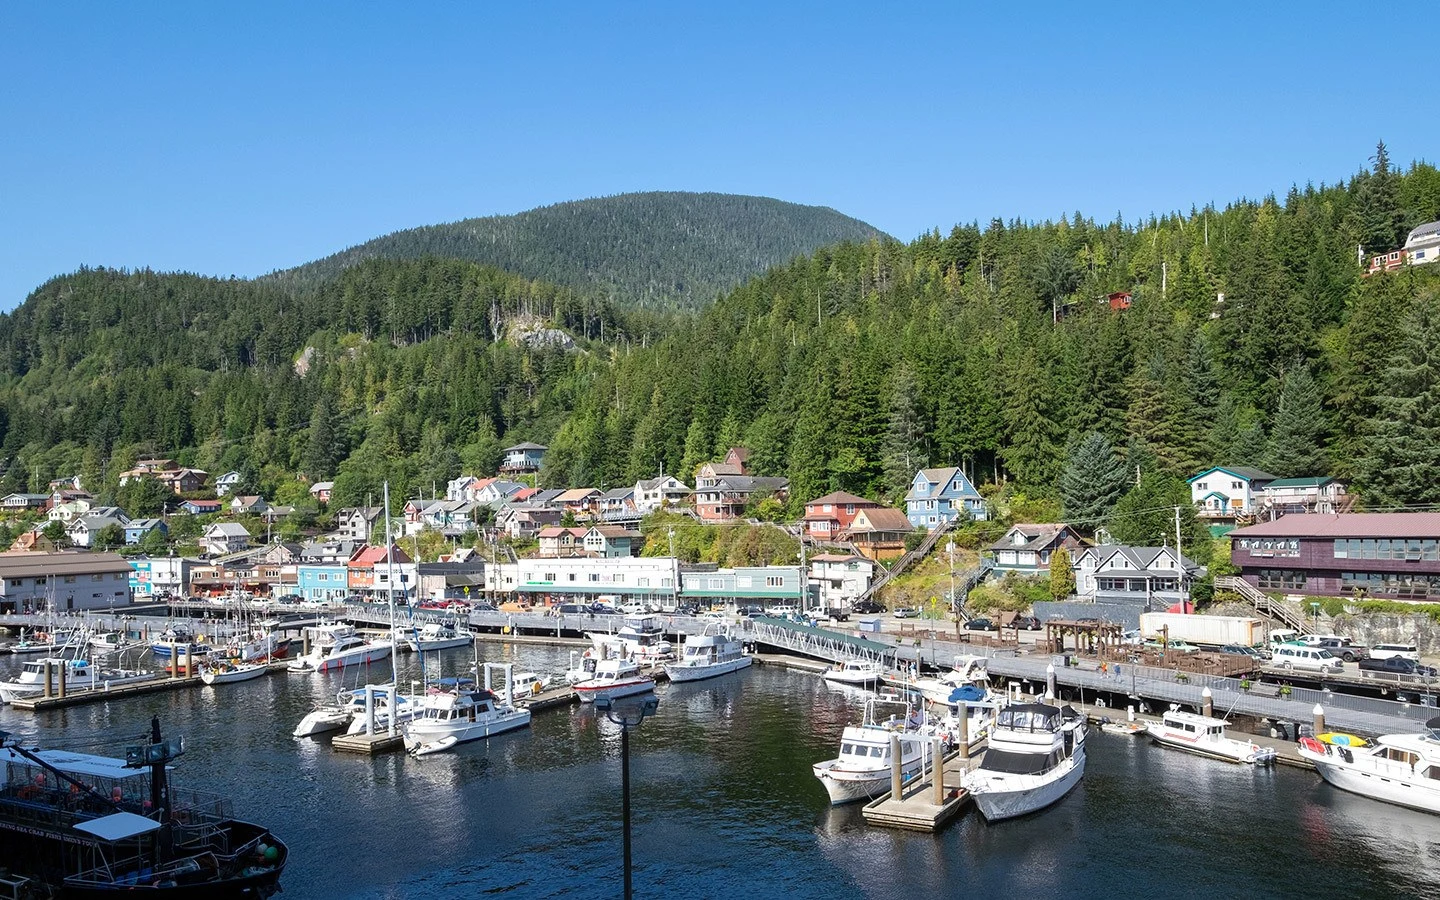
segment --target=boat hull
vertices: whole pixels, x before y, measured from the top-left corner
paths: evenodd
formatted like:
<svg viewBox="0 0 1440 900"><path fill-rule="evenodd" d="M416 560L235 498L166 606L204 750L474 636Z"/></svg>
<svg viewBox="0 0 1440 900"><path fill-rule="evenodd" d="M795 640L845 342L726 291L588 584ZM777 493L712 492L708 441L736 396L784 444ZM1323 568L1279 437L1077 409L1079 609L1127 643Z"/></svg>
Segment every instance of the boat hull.
<svg viewBox="0 0 1440 900"><path fill-rule="evenodd" d="M837 806L855 802L872 800L890 791L892 775L891 768L862 773L834 769L831 762L817 764L811 768L826 790L832 806ZM919 773L923 766L923 759L916 759L906 763L902 769L902 779L909 780Z"/></svg>
<svg viewBox="0 0 1440 900"><path fill-rule="evenodd" d="M1417 778L1412 782L1363 772L1344 764L1338 763L1302 748L1299 754L1314 764L1321 777L1336 788L1376 800L1432 814L1440 814L1440 788L1423 783L1430 780Z"/></svg>
<svg viewBox="0 0 1440 900"><path fill-rule="evenodd" d="M251 664L224 671L210 669L202 670L200 676L203 682L208 685L222 684L240 682L254 679L264 676L269 671L266 666L258 664Z"/></svg>
<svg viewBox="0 0 1440 900"><path fill-rule="evenodd" d="M407 749L415 750L427 746L435 745L448 738L453 738L457 744L486 738L528 726L531 722L531 712L527 708L472 722L434 722L424 719L416 719L404 728L404 737Z"/></svg>
<svg viewBox="0 0 1440 900"><path fill-rule="evenodd" d="M1003 788L1003 779L991 779L989 789L980 790L972 788L971 793L977 807L988 822L997 822L1037 812L1061 800L1080 782L1084 771L1084 756L1079 756L1063 769L1052 770L1057 775L1035 784L1028 783L1035 780L1035 776L1009 776L1017 786L1013 789Z"/></svg>
<svg viewBox="0 0 1440 900"><path fill-rule="evenodd" d="M746 656L724 662L700 666L688 666L676 664L667 664L664 668L668 676L672 682L684 682L697 681L731 673L749 667L753 661L750 657Z"/></svg>
<svg viewBox="0 0 1440 900"><path fill-rule="evenodd" d="M317 735L346 728L352 719L353 713L349 708L329 707L312 711L304 716L292 733L293 737L304 737Z"/></svg>
<svg viewBox="0 0 1440 900"><path fill-rule="evenodd" d="M1272 761L1276 753L1272 750L1267 751L1229 738L1223 743L1192 740L1153 728L1146 731L1158 744L1195 755L1237 764L1264 764Z"/></svg>
<svg viewBox="0 0 1440 900"><path fill-rule="evenodd" d="M463 647L470 647L474 640L468 636L458 636L453 638L426 640L406 639L406 645L413 652L428 652Z"/></svg>
<svg viewBox="0 0 1440 900"><path fill-rule="evenodd" d="M649 692L654 689L654 680L646 677L639 679L621 682L610 682L602 686L588 685L585 681L575 685L574 688L581 702L591 703L598 698L617 699Z"/></svg>
<svg viewBox="0 0 1440 900"><path fill-rule="evenodd" d="M333 656L318 660L314 657L299 657L288 667L293 671L311 671L322 672L340 669L352 665L362 665L385 659L390 655L392 648L387 644L374 644L352 650Z"/></svg>
<svg viewBox="0 0 1440 900"><path fill-rule="evenodd" d="M835 671L827 671L823 676L824 680L831 682L848 685L865 685L879 681L882 676L878 673L848 672Z"/></svg>

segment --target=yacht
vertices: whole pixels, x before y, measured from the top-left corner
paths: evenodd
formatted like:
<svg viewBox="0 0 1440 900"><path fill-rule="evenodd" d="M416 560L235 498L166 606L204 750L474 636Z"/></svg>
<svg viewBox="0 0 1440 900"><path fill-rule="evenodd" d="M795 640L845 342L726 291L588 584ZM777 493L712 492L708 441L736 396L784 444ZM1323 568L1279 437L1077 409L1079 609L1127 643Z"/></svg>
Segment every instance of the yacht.
<svg viewBox="0 0 1440 900"><path fill-rule="evenodd" d="M401 728L406 750L417 756L445 749L456 744L487 737L530 725L531 711L527 708L516 708L490 691L471 687L438 692L426 695L417 714Z"/></svg>
<svg viewBox="0 0 1440 900"><path fill-rule="evenodd" d="M592 702L597 698L616 699L653 690L655 684L654 679L641 673L637 664L631 660L612 658L604 658L597 661L592 677L574 684L574 689L582 702Z"/></svg>
<svg viewBox="0 0 1440 900"><path fill-rule="evenodd" d="M962 655L954 657L951 670L934 678L921 678L908 682L905 686L922 694L925 699L931 702L944 705L951 705L959 701L950 699L957 689L967 685L973 685L982 688L988 687L988 658L979 656Z"/></svg>
<svg viewBox="0 0 1440 900"><path fill-rule="evenodd" d="M340 668L348 665L365 664L389 657L393 647L391 641L381 640L371 641L361 637L353 626L347 624L321 625L314 629L315 643L310 652L298 657L290 663L289 670L297 672L318 671Z"/></svg>
<svg viewBox="0 0 1440 900"><path fill-rule="evenodd" d="M625 618L620 629L614 634L588 633L596 647L618 641L623 647L623 655L644 663L654 663L671 658L674 651L673 645L663 636L663 620L658 616L636 616Z"/></svg>
<svg viewBox="0 0 1440 900"><path fill-rule="evenodd" d="M743 643L731 636L723 626L707 626L703 634L686 636L682 656L678 661L665 664L664 669L672 682L694 681L726 674L751 666L752 660L744 651Z"/></svg>
<svg viewBox="0 0 1440 900"><path fill-rule="evenodd" d="M389 731L391 708L397 709L396 726L401 726L419 714L426 694L402 694L388 685L376 686L373 713L375 728L379 731ZM349 707L352 713L345 733L353 735L366 733L365 690L352 691ZM458 684L457 679L444 679L454 685ZM441 689L434 685L430 690L435 693ZM466 679L468 683L473 684L472 680Z"/></svg>
<svg viewBox="0 0 1440 900"><path fill-rule="evenodd" d="M1262 747L1250 741L1240 740L1226 736L1226 720L1177 710L1164 713L1160 722L1148 724L1147 730L1150 736L1160 744L1200 755L1237 763L1266 764L1274 761L1276 753L1275 749Z"/></svg>
<svg viewBox="0 0 1440 900"><path fill-rule="evenodd" d="M1043 703L1008 704L998 712L986 752L978 768L968 773L963 782L987 821L994 822L1035 812L1060 800L1080 781L1084 771L1086 726L1083 718L1071 707L1063 708Z"/></svg>
<svg viewBox="0 0 1440 900"><path fill-rule="evenodd" d="M882 662L872 660L852 659L846 661L842 664L827 669L823 674L823 678L827 681L849 685L862 685L874 683L882 679L884 671Z"/></svg>
<svg viewBox="0 0 1440 900"><path fill-rule="evenodd" d="M417 629L403 629L407 646L414 652L428 652L473 645L473 638L469 632L458 629L455 620L448 619L438 622L426 622Z"/></svg>
<svg viewBox="0 0 1440 900"><path fill-rule="evenodd" d="M210 685L229 683L251 680L267 674L268 668L265 664L256 662L233 662L226 661L202 663L199 668L200 677L205 684Z"/></svg>
<svg viewBox="0 0 1440 900"><path fill-rule="evenodd" d="M1300 741L1299 756L1314 764L1323 779L1338 788L1377 800L1440 815L1440 716L1426 721L1424 734L1394 734L1381 736L1367 745L1345 735L1320 735L1331 742L1307 736ZM1349 739L1341 744L1336 737Z"/></svg>
<svg viewBox="0 0 1440 900"><path fill-rule="evenodd" d="M872 799L890 790L894 762L891 753L891 735L900 734L902 780L917 776L928 762L931 740L937 732L933 724L924 723L922 715L908 712L904 718L893 716L881 723L874 722L875 705L878 701L873 699L866 704L864 719L861 724L848 726L843 730L838 758L816 763L811 770L824 786L833 805Z"/></svg>
<svg viewBox="0 0 1440 900"><path fill-rule="evenodd" d="M50 689L52 694L58 694L60 687L60 671L64 671L65 687L67 691L100 689L152 680L158 677L160 673L140 670L104 669L85 659L49 657L25 662L14 679L0 683L0 701L11 703L18 699L31 699L43 695L46 688L46 666L50 669Z"/></svg>

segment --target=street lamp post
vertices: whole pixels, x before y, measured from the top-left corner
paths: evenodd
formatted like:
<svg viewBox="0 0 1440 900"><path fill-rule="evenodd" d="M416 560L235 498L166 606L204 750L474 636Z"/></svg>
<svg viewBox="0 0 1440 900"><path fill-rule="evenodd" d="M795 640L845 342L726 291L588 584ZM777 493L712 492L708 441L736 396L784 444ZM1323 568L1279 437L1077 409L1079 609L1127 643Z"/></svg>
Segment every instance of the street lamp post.
<svg viewBox="0 0 1440 900"><path fill-rule="evenodd" d="M597 698L594 704L597 711L603 712L611 722L620 726L622 731L622 810L623 832L623 900L632 900L631 810L629 766L629 733L634 728L638 728L645 718L655 713L658 708L658 699L651 696L638 701L616 703L610 698Z"/></svg>
<svg viewBox="0 0 1440 900"><path fill-rule="evenodd" d="M1318 632L1318 619L1320 607L1320 603L1316 602L1311 602L1313 627L1316 632Z"/></svg>

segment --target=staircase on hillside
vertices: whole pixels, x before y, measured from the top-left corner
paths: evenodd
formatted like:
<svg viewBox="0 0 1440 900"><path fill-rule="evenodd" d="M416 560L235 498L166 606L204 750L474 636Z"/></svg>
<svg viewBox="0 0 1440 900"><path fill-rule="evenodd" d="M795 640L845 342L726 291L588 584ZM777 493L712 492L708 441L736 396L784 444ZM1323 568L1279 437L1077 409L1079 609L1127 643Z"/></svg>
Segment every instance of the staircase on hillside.
<svg viewBox="0 0 1440 900"><path fill-rule="evenodd" d="M1215 590L1227 590L1238 594L1248 600L1260 614L1278 620L1290 628L1300 631L1305 630L1307 626L1302 616L1284 603L1275 601L1271 597L1237 576L1217 576L1214 580Z"/></svg>
<svg viewBox="0 0 1440 900"><path fill-rule="evenodd" d="M903 556L871 584L869 588L859 597L857 602L868 600L882 587L899 575L910 565L928 555L941 537L954 528L955 520L951 520L930 531L920 545Z"/></svg>

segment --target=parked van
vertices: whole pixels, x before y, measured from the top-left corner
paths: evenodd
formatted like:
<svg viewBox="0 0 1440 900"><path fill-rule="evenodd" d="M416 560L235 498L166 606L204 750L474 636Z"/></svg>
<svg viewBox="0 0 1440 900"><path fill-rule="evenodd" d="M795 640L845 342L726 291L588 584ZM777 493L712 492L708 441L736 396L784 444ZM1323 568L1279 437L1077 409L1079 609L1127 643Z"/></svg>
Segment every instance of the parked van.
<svg viewBox="0 0 1440 900"><path fill-rule="evenodd" d="M1335 674L1343 672L1343 662L1326 649L1309 647L1298 644L1283 644L1273 649L1271 664L1279 667Z"/></svg>
<svg viewBox="0 0 1440 900"><path fill-rule="evenodd" d="M1420 658L1417 645L1412 644L1388 643L1374 645L1370 650L1371 659L1381 660L1394 657L1399 657L1418 662Z"/></svg>
<svg viewBox="0 0 1440 900"><path fill-rule="evenodd" d="M1269 649L1272 653L1278 647L1283 644L1296 641L1299 635L1296 631L1289 629L1275 629L1269 633L1267 645Z"/></svg>

